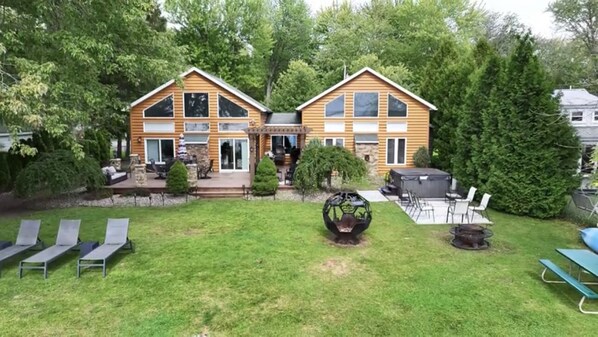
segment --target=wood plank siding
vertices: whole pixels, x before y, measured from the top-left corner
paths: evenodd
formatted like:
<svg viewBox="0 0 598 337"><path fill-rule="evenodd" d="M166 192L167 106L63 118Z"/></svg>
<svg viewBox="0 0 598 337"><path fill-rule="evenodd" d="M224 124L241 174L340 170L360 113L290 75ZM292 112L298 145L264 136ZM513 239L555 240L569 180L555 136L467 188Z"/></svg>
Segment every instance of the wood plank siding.
<svg viewBox="0 0 598 337"><path fill-rule="evenodd" d="M191 72L182 79L184 88L179 87L174 83L164 88L131 108L130 113L130 128L132 153L139 154L141 162L146 163L145 152L145 139L175 139L175 154L178 147L178 141L180 133L184 133L184 122L209 122L209 127L209 137L208 146L209 158L214 160L213 170L218 172L220 168L219 151L219 139L229 138L248 139L247 135L244 131L232 132L220 132L218 122L245 122L262 126L265 122L266 114L262 112L223 87L195 72ZM193 93L208 93L209 117L205 118L184 118L183 92ZM169 95L174 95L174 118L144 118L143 111ZM218 95L221 95L248 111L248 118L221 118L218 114ZM174 132L144 132L144 122L174 122Z"/></svg>
<svg viewBox="0 0 598 337"><path fill-rule="evenodd" d="M430 108L406 93L391 85L372 73L366 71L306 106L302 110L302 124L313 129L307 136L307 141L318 138L323 142L325 138L343 138L345 148L355 152L354 132L353 127L353 122L378 122L378 132L364 132L365 133L378 135L378 149L377 174L382 175L392 168L400 168L413 167L413 155L420 146L428 147L429 140ZM353 117L353 101L355 92L377 92L379 101L378 117ZM387 165L386 160L387 138L406 138L406 162L402 165ZM325 116L325 105L343 94L345 95L344 110L344 117L331 118ZM388 93L407 104L407 117L388 117ZM403 122L407 124L407 132L387 132L387 122ZM325 132L325 122L344 122L344 132Z"/></svg>

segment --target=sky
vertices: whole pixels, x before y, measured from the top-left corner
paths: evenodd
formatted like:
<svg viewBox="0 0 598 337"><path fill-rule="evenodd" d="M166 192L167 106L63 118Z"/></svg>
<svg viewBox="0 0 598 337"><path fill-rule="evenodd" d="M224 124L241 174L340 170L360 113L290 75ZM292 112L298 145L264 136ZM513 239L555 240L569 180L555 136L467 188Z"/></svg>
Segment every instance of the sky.
<svg viewBox="0 0 598 337"><path fill-rule="evenodd" d="M545 37L550 37L556 35L554 27L552 23L552 14L545 12L551 0L480 0L475 2L484 8L491 11L498 12L503 14L512 13L516 14L524 24L531 28L533 33ZM311 7L314 13L323 7L331 5L334 0L306 0ZM367 2L367 0L350 0L355 4L361 4Z"/></svg>

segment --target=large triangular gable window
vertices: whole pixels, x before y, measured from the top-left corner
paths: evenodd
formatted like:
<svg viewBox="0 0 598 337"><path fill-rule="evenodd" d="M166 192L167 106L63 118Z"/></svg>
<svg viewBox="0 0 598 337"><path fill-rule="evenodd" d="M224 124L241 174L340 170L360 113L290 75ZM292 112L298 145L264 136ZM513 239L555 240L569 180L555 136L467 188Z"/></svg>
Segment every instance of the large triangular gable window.
<svg viewBox="0 0 598 337"><path fill-rule="evenodd" d="M325 116L328 117L344 117L344 100L345 96L344 94L340 96L339 96L326 104L325 107Z"/></svg>
<svg viewBox="0 0 598 337"><path fill-rule="evenodd" d="M407 115L407 106L405 103L401 101L397 98L390 94L388 96L388 116L391 117L406 117Z"/></svg>
<svg viewBox="0 0 598 337"><path fill-rule="evenodd" d="M169 95L151 106L145 109L143 113L145 117L166 118L170 118L174 117L173 100L173 95Z"/></svg>
<svg viewBox="0 0 598 337"><path fill-rule="evenodd" d="M248 117L248 111L230 100L226 98L219 94L218 99L219 108L218 109L219 117L230 117L239 118Z"/></svg>

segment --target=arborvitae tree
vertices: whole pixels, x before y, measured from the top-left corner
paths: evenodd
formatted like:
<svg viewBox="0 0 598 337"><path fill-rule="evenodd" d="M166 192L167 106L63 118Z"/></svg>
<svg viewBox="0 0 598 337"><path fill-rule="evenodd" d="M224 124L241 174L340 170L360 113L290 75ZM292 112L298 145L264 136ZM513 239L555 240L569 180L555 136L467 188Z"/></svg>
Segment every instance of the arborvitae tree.
<svg viewBox="0 0 598 337"><path fill-rule="evenodd" d="M167 177L166 183L167 191L172 194L177 195L181 195L187 193L189 188L187 168L185 166L182 162L177 160L172 166L169 171Z"/></svg>
<svg viewBox="0 0 598 337"><path fill-rule="evenodd" d="M482 115L487 112L491 113L489 97L495 88L501 68L500 58L485 41L478 43L474 52L475 63L481 67L472 75L472 84L466 96L464 105L460 112L455 137L455 149L454 154L451 158L452 173L464 187L475 186L479 188L480 184L478 173L480 170L479 165L483 165L481 158L485 143L481 139L484 126Z"/></svg>
<svg viewBox="0 0 598 337"><path fill-rule="evenodd" d="M258 196L262 196L271 195L275 194L279 184L276 167L273 161L269 157L265 156L258 165L255 177L252 186L253 194Z"/></svg>
<svg viewBox="0 0 598 337"><path fill-rule="evenodd" d="M428 149L423 146L418 148L418 150L414 153L413 158L414 165L419 168L426 168L430 166L431 159L429 153Z"/></svg>
<svg viewBox="0 0 598 337"><path fill-rule="evenodd" d="M429 62L422 75L420 90L422 97L436 105L438 110L431 115L433 128L432 134L433 142L433 164L442 169L451 169L451 158L456 148L455 143L455 135L458 118L458 112L462 107L467 89L469 85L469 75L472 70L471 63L467 56L462 56L453 40L446 39Z"/></svg>
<svg viewBox="0 0 598 337"><path fill-rule="evenodd" d="M573 128L559 111L558 99L552 96L552 84L534 53L533 39L528 35L519 39L518 44L508 61L504 83L492 98L496 116L497 127L494 133L495 144L483 144L483 146L491 146L490 153L493 157L485 190L493 195L491 203L493 208L515 214L544 218L558 215L566 203L566 195L578 182L575 176L580 145Z"/></svg>

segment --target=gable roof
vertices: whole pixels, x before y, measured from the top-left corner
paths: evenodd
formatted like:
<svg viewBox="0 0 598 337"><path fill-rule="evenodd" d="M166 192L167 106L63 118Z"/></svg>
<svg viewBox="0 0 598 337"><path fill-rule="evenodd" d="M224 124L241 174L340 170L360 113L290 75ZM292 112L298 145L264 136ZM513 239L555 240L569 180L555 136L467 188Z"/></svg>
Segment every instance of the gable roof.
<svg viewBox="0 0 598 337"><path fill-rule="evenodd" d="M368 67L366 67L350 76L318 95L296 108L297 110L301 110L318 100L324 96L345 84L351 81L357 77L365 72L368 72L382 80L393 87L401 91L426 106L431 110L437 110L437 108L432 104L401 86L379 73Z"/></svg>
<svg viewBox="0 0 598 337"><path fill-rule="evenodd" d="M598 96L593 95L589 93L586 89L559 89L554 91L554 95L562 94L560 101L561 105L566 106L598 106Z"/></svg>
<svg viewBox="0 0 598 337"><path fill-rule="evenodd" d="M220 78L210 74L195 67L192 67L178 76L183 78L188 76L189 74L194 73L198 74L203 77L232 93L240 99L244 101L262 112L269 112L270 109L226 82ZM175 83L174 79L163 84L142 97L131 103L130 108L131 108L139 104L165 88Z"/></svg>

